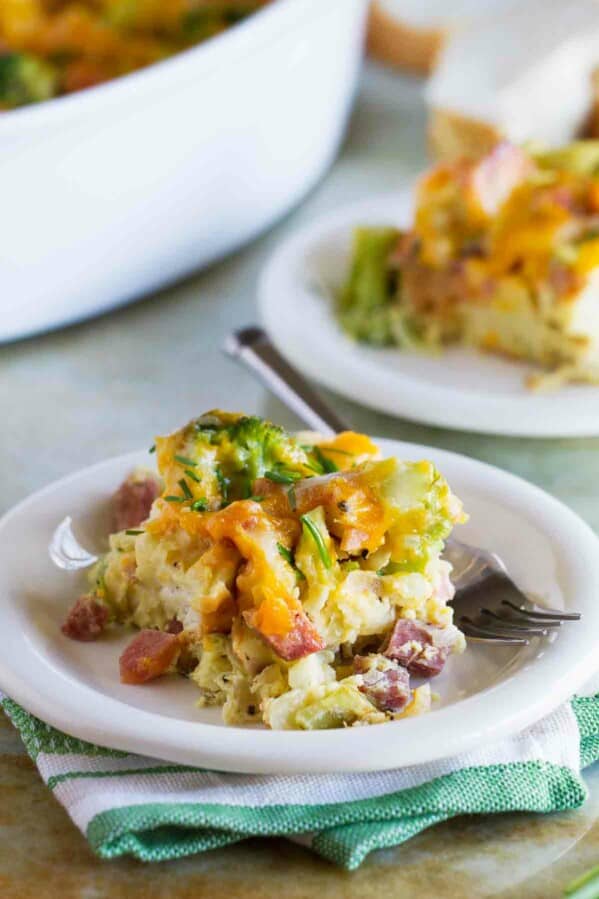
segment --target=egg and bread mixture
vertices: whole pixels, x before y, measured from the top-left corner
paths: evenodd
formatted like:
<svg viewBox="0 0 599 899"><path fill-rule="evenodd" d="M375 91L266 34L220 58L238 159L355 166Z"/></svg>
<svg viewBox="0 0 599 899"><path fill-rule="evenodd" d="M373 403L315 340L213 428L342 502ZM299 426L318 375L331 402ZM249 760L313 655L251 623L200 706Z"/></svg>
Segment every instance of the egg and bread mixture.
<svg viewBox="0 0 599 899"><path fill-rule="evenodd" d="M0 0L0 110L8 110L88 88L162 60L220 33L263 6L269 0Z"/></svg>
<svg viewBox="0 0 599 899"><path fill-rule="evenodd" d="M367 436L347 431L327 440L311 433L294 437L261 418L213 411L155 443L159 475L137 470L117 492L117 520L122 529L110 536L110 548L93 569L90 593L77 600L62 630L76 640L96 639L109 625L130 625L141 629L120 658L121 680L138 685L164 674L183 673L198 686L201 705L219 705L228 724L259 722L273 728L311 729L375 723L427 711L432 700L428 679L439 673L450 655L464 650L464 637L452 623L450 565L439 557L453 525L465 519L462 506L431 462L385 459Z"/></svg>
<svg viewBox="0 0 599 899"><path fill-rule="evenodd" d="M450 344L459 344L537 364L543 371L528 378L529 387L555 387L567 382L599 383L599 141L580 141L558 150L542 151L501 143L479 161L464 160L435 167L418 183L413 224L407 231L392 227L360 228L355 233L351 273L338 298L338 314L345 331L360 341L409 349L434 350Z"/></svg>

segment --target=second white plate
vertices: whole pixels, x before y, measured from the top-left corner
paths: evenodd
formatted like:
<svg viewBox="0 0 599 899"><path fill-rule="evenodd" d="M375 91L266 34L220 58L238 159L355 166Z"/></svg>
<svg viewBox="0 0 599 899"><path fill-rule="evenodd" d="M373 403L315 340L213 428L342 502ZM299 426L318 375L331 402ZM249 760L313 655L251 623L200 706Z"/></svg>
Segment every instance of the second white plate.
<svg viewBox="0 0 599 899"><path fill-rule="evenodd" d="M191 681L169 676L140 687L120 683L118 657L132 634L117 631L94 643L79 643L65 638L59 627L75 597L86 589L85 574L63 573L52 566L46 549L55 526L67 514L72 514L77 536L90 549L101 552L106 546L109 497L134 466L148 462L147 452L119 457L87 469L54 484L20 504L0 521L0 613L3 639L0 660L0 688L39 718L75 737L134 753L214 769L254 773L291 773L387 769L417 764L455 755L512 733L541 718L577 690L598 669L599 609L599 542L590 529L571 511L540 490L511 475L468 458L427 447L380 440L383 453L408 459L431 458L445 475L471 515L468 523L458 529L460 539L498 552L519 584L552 606L579 609L584 621L563 626L553 639L536 639L527 647L497 647L471 644L463 655L453 658L433 684L441 699L430 714L374 726L310 732L283 731L224 726L219 708L197 708L198 692Z"/></svg>
<svg viewBox="0 0 599 899"><path fill-rule="evenodd" d="M269 260L259 283L259 298L262 321L279 350L305 374L346 397L383 412L424 423L470 431L534 437L599 436L599 386L567 386L554 393L531 393L524 385L525 376L534 369L530 366L462 349L451 349L439 355L411 353L393 348L375 348L353 342L341 330L333 314L333 296L348 274L353 227L363 224L393 224L406 227L411 217L412 197L407 193L386 195L346 207L331 216L305 228L285 242Z"/></svg>

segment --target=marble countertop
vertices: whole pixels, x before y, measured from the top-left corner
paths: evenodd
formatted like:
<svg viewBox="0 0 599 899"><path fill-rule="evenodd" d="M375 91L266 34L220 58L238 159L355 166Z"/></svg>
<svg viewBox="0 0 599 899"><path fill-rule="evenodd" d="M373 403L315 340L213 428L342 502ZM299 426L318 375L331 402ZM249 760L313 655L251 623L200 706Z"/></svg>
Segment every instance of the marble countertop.
<svg viewBox="0 0 599 899"><path fill-rule="evenodd" d="M265 414L284 425L297 426L295 418L244 372L221 355L220 347L228 329L256 320L254 289L263 261L284 234L337 205L400 186L425 164L425 121L420 84L372 68L366 71L346 141L333 169L301 207L253 245L188 281L105 317L0 349L0 413L3 423L0 458L3 473L0 512L55 478L107 457L148 445L155 433L163 433L204 410L220 406ZM104 899L183 899L210 896L216 899L274 899L284 893L288 899L312 896L368 899L377 895L412 897L489 897L547 899L561 896L564 885L599 858L599 765L586 773L591 796L584 810L547 817L524 815L457 819L419 836L400 848L373 854L356 873L341 872L299 847L280 841L252 841L195 858L149 866L126 860L103 862L93 856L86 843L42 783L12 727L2 719L0 732L0 893L3 899ZM392 419L336 398L337 409L358 429L465 453L517 473L561 498L599 531L599 439L538 441L452 432Z"/></svg>

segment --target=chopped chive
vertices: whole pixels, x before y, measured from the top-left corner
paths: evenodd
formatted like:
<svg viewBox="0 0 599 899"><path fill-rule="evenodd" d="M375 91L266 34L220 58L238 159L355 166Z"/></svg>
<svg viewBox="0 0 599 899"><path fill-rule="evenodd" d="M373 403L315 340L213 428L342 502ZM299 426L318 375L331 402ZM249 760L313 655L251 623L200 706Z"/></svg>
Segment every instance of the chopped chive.
<svg viewBox="0 0 599 899"><path fill-rule="evenodd" d="M185 474L192 480L197 483L201 483L201 478L197 476L197 474L190 469L185 469Z"/></svg>
<svg viewBox="0 0 599 899"><path fill-rule="evenodd" d="M127 529L126 531L125 529L125 534L130 535L134 535L132 536L143 534L145 530L133 529Z"/></svg>
<svg viewBox="0 0 599 899"><path fill-rule="evenodd" d="M156 445L154 444L149 448L148 452L151 454L155 453L156 449Z"/></svg>
<svg viewBox="0 0 599 899"><path fill-rule="evenodd" d="M296 480L300 479L302 477L298 473L285 471L268 470L264 472L264 477L273 482L287 485L294 484Z"/></svg>
<svg viewBox="0 0 599 899"><path fill-rule="evenodd" d="M178 483L182 490L184 495L187 500L193 500L193 495L185 479L183 478L178 481Z"/></svg>
<svg viewBox="0 0 599 899"><path fill-rule="evenodd" d="M328 446L325 448L327 453L336 453L341 455L350 456L355 456L356 454L351 452L340 449L333 447Z"/></svg>
<svg viewBox="0 0 599 899"><path fill-rule="evenodd" d="M319 447L315 446L314 449L314 453L316 457L324 469L325 473L331 473L335 472L339 470L337 465L331 460L326 457L322 452Z"/></svg>
<svg viewBox="0 0 599 899"><path fill-rule="evenodd" d="M188 457L181 455L175 454L174 459L182 465L185 466L196 467L197 463L193 460Z"/></svg>
<svg viewBox="0 0 599 899"><path fill-rule="evenodd" d="M325 544L320 530L318 527L308 514L305 514L300 517L301 522L313 539L317 547L319 555L323 564L326 569L330 569L332 564L331 557Z"/></svg>
<svg viewBox="0 0 599 899"><path fill-rule="evenodd" d="M287 547L280 543L277 543L277 548L279 553L282 557L286 561L293 566L294 564L294 560L293 556L291 552Z"/></svg>
<svg viewBox="0 0 599 899"><path fill-rule="evenodd" d="M185 497L170 495L163 497L165 501L170 502L181 503L186 502Z"/></svg>
<svg viewBox="0 0 599 899"><path fill-rule="evenodd" d="M194 511L208 511L208 502L206 498L200 498L196 500L191 504L191 509Z"/></svg>
<svg viewBox="0 0 599 899"><path fill-rule="evenodd" d="M222 472L220 466L216 466L215 473L219 486L223 501L223 503L226 503L228 499L228 494L229 482Z"/></svg>
<svg viewBox="0 0 599 899"><path fill-rule="evenodd" d="M319 462L316 466L306 461L306 463L304 463L306 468L313 472L317 475L321 475L325 473L323 466Z"/></svg>
<svg viewBox="0 0 599 899"><path fill-rule="evenodd" d="M265 497L260 495L251 495L245 499L253 501L259 503L263 501Z"/></svg>
<svg viewBox="0 0 599 899"><path fill-rule="evenodd" d="M301 570L297 566L294 559L293 555L289 549L281 543L277 543L277 548L279 553L284 560L288 562L290 566L294 569L296 576L298 580L305 580L305 576Z"/></svg>
<svg viewBox="0 0 599 899"><path fill-rule="evenodd" d="M287 492L287 496L291 510L295 511L297 506L297 500L296 496L295 485L292 485Z"/></svg>

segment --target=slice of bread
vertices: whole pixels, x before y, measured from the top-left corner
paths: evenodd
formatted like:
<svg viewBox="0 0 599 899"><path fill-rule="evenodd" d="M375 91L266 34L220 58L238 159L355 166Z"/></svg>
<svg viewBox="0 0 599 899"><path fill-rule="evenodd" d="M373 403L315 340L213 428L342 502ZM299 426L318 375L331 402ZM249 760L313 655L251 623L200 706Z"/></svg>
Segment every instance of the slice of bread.
<svg viewBox="0 0 599 899"><path fill-rule="evenodd" d="M446 36L446 29L442 27L420 27L399 18L386 8L377 0L373 0L370 11L367 44L368 53L374 58L387 65L417 74L426 75L433 70Z"/></svg>
<svg viewBox="0 0 599 899"><path fill-rule="evenodd" d="M429 134L432 151L437 158L452 159L460 156L475 157L485 153L501 138L520 144L531 140L550 146L560 146L597 127L599 107L593 73L599 63L599 5L593 0L577 0L577 4L548 3L544 0L530 0L525 4L512 8L498 16L483 17L452 33L445 43L426 93L429 110Z"/></svg>

